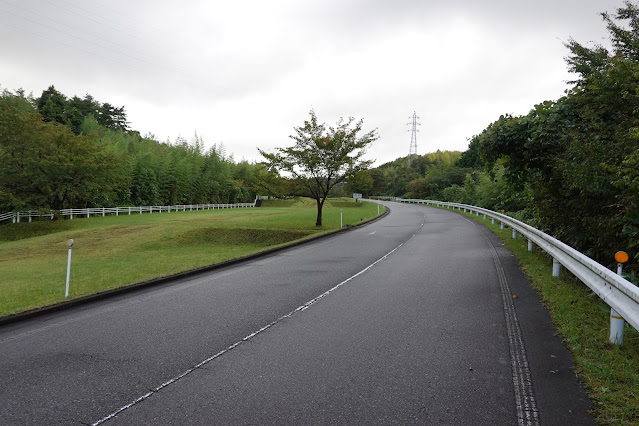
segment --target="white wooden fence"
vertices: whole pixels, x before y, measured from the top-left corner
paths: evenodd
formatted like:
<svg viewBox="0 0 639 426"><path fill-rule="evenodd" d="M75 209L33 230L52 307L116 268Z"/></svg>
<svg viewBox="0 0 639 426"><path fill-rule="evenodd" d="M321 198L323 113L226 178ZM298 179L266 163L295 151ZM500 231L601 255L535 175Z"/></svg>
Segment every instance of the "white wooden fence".
<svg viewBox="0 0 639 426"><path fill-rule="evenodd" d="M33 218L43 217L52 219L56 216L72 219L79 217L84 217L114 215L126 215L147 213L151 214L154 213L208 210L217 209L244 208L255 207L255 202L251 203L217 204L201 204L158 206L111 207L76 209L65 209L53 211L29 211L11 212L0 214L0 222L10 220L14 223L19 223L22 221L32 222Z"/></svg>

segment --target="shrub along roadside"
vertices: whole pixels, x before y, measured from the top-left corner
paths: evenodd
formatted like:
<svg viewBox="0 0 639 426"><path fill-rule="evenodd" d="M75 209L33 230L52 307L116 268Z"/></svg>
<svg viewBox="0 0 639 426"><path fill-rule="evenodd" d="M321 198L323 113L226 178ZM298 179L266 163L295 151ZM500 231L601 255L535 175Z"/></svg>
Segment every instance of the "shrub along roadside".
<svg viewBox="0 0 639 426"><path fill-rule="evenodd" d="M489 220L466 213L467 216L486 226L501 239L518 260L522 269L539 295L543 304L550 313L553 321L566 346L572 353L576 371L585 386L594 405L593 415L599 425L639 425L639 333L627 324L625 329L624 344L620 347L614 346L608 343L609 331L609 307L584 284L562 267L562 277L556 278L552 277L552 259L537 247L532 253L527 251L527 240L521 237L512 240L512 231L508 229L500 230L499 223L491 224Z"/></svg>

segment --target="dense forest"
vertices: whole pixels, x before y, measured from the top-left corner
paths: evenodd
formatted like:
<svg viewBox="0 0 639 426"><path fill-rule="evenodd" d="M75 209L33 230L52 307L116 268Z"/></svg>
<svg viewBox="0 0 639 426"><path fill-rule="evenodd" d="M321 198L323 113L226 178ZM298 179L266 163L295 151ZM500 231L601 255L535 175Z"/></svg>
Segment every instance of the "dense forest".
<svg viewBox="0 0 639 426"><path fill-rule="evenodd" d="M235 163L232 157L225 155L223 146L214 146L206 150L202 139L196 134L190 141L180 138L173 142L157 142L152 136L143 137L136 131L130 130L124 107L115 107L107 103L101 103L91 96L68 98L51 86L38 98L26 95L22 89L12 93L4 89L0 97L0 212L27 209L52 209L131 205L157 205L252 201L259 190L258 182L260 173L265 173L259 165L243 162Z"/></svg>

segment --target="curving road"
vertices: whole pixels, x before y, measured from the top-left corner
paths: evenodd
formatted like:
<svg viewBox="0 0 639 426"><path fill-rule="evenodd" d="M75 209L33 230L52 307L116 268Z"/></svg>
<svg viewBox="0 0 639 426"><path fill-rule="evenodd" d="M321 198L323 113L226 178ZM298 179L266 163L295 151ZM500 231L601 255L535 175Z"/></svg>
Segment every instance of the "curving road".
<svg viewBox="0 0 639 426"><path fill-rule="evenodd" d="M242 264L0 328L0 424L136 424L249 424L254 425L319 424L582 425L595 424L587 413L590 403L572 370L571 359L513 257L486 228L454 212L421 206L391 204L391 215L362 228Z"/></svg>

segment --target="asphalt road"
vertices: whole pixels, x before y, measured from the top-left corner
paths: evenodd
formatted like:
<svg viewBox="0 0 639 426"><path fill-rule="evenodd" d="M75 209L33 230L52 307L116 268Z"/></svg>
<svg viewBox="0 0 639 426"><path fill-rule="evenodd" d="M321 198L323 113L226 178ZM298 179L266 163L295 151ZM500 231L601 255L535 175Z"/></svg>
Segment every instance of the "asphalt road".
<svg viewBox="0 0 639 426"><path fill-rule="evenodd" d="M513 257L487 229L456 213L423 206L391 204L392 213L382 220L350 232L234 266L0 328L0 425L30 424L249 424L254 425L317 424L582 425L595 424L587 413L590 403L572 370L571 359Z"/></svg>

